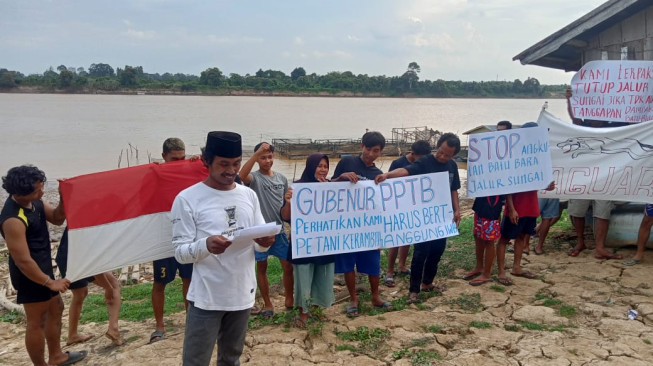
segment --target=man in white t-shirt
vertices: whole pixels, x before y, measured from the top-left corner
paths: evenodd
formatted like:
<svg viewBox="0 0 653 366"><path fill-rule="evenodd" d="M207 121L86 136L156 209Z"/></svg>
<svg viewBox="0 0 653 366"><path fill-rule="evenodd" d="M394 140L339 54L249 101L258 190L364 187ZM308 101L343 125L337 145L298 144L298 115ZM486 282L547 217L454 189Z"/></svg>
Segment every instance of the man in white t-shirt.
<svg viewBox="0 0 653 366"><path fill-rule="evenodd" d="M208 365L217 341L218 349L218 365L238 365L243 349L250 311L255 299L256 279L253 268L255 261L254 250L265 251L274 241L274 236L257 239L246 245L233 245L230 239L236 231L265 223L256 194L250 188L234 183L242 161L241 135L231 132L215 131L208 134L206 146L202 153L202 158L209 171L207 179L184 190L176 197L171 211L173 228L173 244L175 248L175 258L181 263L193 263L193 275L187 297L189 302L183 351L183 365Z"/></svg>

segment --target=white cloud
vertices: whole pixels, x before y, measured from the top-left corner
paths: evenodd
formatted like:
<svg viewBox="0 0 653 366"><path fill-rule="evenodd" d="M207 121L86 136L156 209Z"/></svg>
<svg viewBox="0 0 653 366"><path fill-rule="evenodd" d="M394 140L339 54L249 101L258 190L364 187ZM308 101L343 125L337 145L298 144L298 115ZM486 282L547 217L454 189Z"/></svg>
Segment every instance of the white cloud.
<svg viewBox="0 0 653 366"><path fill-rule="evenodd" d="M233 44L246 43L250 44L255 43L263 43L264 40L261 38L242 36L228 36L208 35L207 38L210 43L225 44Z"/></svg>
<svg viewBox="0 0 653 366"><path fill-rule="evenodd" d="M149 40L155 38L156 34L156 32L152 31L140 31L133 29L129 29L126 31L122 32L123 35L129 38L140 40Z"/></svg>
<svg viewBox="0 0 653 366"><path fill-rule="evenodd" d="M456 43L452 36L447 33L431 34L427 34L419 33L421 34L410 35L405 37L404 40L407 43L413 46L420 47L435 47L441 50L446 51L452 51L455 47Z"/></svg>
<svg viewBox="0 0 653 366"><path fill-rule="evenodd" d="M420 23L421 25L422 21L422 20L416 17L410 16L409 15L408 20L409 20L415 23Z"/></svg>
<svg viewBox="0 0 653 366"><path fill-rule="evenodd" d="M294 36L293 42L295 45L299 45L300 46L304 44L304 42L302 38L303 37L297 36L295 38Z"/></svg>
<svg viewBox="0 0 653 366"><path fill-rule="evenodd" d="M349 35L351 34L347 35L347 40L357 42L361 41L361 39L353 35Z"/></svg>

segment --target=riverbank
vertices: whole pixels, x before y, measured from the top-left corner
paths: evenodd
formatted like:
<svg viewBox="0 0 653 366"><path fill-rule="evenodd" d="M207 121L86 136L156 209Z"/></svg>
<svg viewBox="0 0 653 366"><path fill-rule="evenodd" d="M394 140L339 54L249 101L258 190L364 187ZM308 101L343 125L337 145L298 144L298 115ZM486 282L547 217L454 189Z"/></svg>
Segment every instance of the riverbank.
<svg viewBox="0 0 653 366"><path fill-rule="evenodd" d="M248 365L419 365L438 364L461 365L648 365L653 353L653 290L648 282L653 264L653 253L647 252L641 265L626 267L615 261L595 260L591 251L585 251L575 258L567 256L567 250L576 241L556 225L545 245L546 254L525 256L523 266L538 276L534 281L513 276L514 286L505 287L495 282L474 288L459 278L471 267L471 257L452 269L455 254L464 250L473 257L472 243L450 240L436 283L448 287L443 293L425 295L421 304L407 305L408 277L396 277L397 287L389 288L381 285L382 298L395 302L397 310L385 312L371 308L367 297L363 295L361 305L363 315L355 319L348 319L343 312L348 301L344 284L338 280L334 287L338 302L323 313L328 318L307 329L293 327L292 317L279 316L274 323L251 322L241 362ZM166 315L167 338L154 344L147 344L155 323L150 319L138 322L119 321L127 343L115 348L103 335L107 323L81 324L81 332L94 335L90 341L63 350L89 349L86 365L180 365L184 334L184 312ZM29 365L23 342L25 327L24 322L18 324L4 323L0 329L0 364ZM274 286L272 299L278 313L283 314L283 299L279 286ZM368 291L367 279L360 277L358 287L363 294ZM627 320L628 309L638 310L637 319ZM7 278L6 261L1 261L0 276ZM62 320L66 333L67 307ZM70 299L70 291L62 295L67 304ZM634 250L621 250L625 256L632 255ZM464 230L472 229L468 218ZM507 254L507 263L512 263L512 254ZM91 292L97 292L97 287L91 286Z"/></svg>
<svg viewBox="0 0 653 366"><path fill-rule="evenodd" d="M182 90L178 88L160 89L138 88L119 88L112 90L82 88L68 89L63 89L35 86L17 86L10 89L0 89L0 93L33 94L57 94L64 95L68 94L113 95L135 95L139 96L146 95L185 96L247 96L258 97L262 96L277 97L313 97L336 98L399 98L452 99L456 98L481 99L564 99L564 92L552 92L545 96L523 95L497 96L475 95L431 96L421 96L415 93L387 94L376 92L365 93L342 90L338 91L298 91L276 90L258 90L252 89L242 90L220 89L192 90Z"/></svg>

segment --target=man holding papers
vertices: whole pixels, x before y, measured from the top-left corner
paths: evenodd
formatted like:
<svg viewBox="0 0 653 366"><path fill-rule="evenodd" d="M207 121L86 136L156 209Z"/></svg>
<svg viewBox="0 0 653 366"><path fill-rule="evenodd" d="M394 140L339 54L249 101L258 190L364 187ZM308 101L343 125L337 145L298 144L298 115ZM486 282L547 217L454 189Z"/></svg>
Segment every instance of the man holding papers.
<svg viewBox="0 0 653 366"><path fill-rule="evenodd" d="M240 230L265 224L256 194L250 188L234 183L242 161L241 135L231 132L216 131L208 133L206 145L202 152L202 158L210 173L206 180L183 190L175 199L172 209L173 237L172 241L175 248L175 258L181 263L194 263L191 283L187 298L189 302L183 351L183 365L208 365L216 343L218 347L218 364L238 365L243 346L251 307L255 304L256 280L253 268L255 262L254 250L265 251L274 241L274 236L267 236L244 243L233 236Z"/></svg>

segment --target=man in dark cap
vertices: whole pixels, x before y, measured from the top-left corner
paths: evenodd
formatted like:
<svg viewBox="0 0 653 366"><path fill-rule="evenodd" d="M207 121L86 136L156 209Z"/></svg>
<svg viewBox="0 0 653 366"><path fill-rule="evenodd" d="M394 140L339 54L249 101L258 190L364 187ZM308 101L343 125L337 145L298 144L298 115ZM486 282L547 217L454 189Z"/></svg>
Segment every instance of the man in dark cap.
<svg viewBox="0 0 653 366"><path fill-rule="evenodd" d="M274 236L256 239L249 244L231 247L233 234L241 229L265 224L257 196L251 189L235 182L242 160L241 135L231 132L216 131L208 133L206 146L202 151L202 160L210 172L205 181L196 184L180 192L174 201L172 209L173 237L172 241L175 248L175 258L181 263L193 263L193 275L187 297L189 303L186 321L186 329L183 350L183 365L208 365L216 343L218 347L218 364L223 365L239 365L239 359L242 352L251 308L255 302L256 280L253 268L255 261L254 251L265 251L274 241Z"/></svg>

